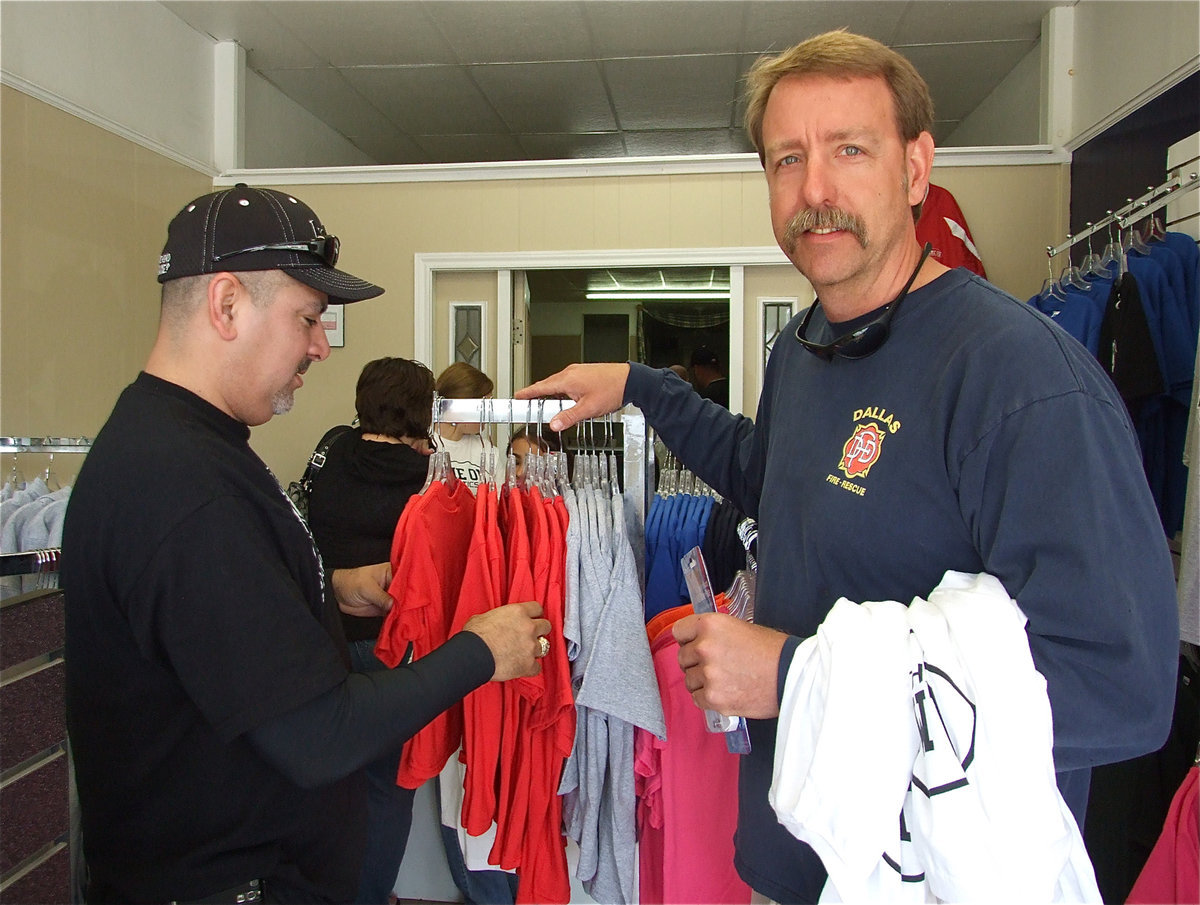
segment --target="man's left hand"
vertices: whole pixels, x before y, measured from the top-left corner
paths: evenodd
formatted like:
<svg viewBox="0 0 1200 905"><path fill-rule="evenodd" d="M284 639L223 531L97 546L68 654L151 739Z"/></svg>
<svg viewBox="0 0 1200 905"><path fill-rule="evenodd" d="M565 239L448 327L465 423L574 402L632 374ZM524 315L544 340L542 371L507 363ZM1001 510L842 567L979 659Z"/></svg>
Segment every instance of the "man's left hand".
<svg viewBox="0 0 1200 905"><path fill-rule="evenodd" d="M787 634L745 622L726 613L692 614L675 622L672 631L680 646L678 659L685 676L685 684L697 706L703 709L755 719L775 718L779 713L777 677L779 659Z"/></svg>
<svg viewBox="0 0 1200 905"><path fill-rule="evenodd" d="M390 610L393 601L387 590L391 583L392 576L391 565L388 561L355 568L336 569L332 571L331 583L340 611L352 616L367 617L384 615Z"/></svg>

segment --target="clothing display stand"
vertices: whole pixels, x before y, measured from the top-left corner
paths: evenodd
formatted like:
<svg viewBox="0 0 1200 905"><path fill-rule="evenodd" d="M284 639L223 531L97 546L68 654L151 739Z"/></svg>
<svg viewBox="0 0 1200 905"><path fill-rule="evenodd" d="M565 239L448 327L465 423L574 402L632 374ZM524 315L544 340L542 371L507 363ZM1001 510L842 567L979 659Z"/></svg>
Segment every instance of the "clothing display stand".
<svg viewBox="0 0 1200 905"><path fill-rule="evenodd" d="M1106 216L1100 220L1089 224L1082 232L1068 236L1066 241L1056 246L1046 246L1047 257L1052 258L1100 231L1114 225L1121 229L1127 229L1143 218L1157 211L1176 200L1181 196L1200 187L1200 174L1193 172L1185 176L1174 176L1158 186L1150 189L1138 199L1127 199L1126 205L1117 210L1106 212Z"/></svg>
<svg viewBox="0 0 1200 905"><path fill-rule="evenodd" d="M21 437L1 436L0 441L0 453L85 453L90 449L91 441L88 437L44 437L40 438L32 437Z"/></svg>
<svg viewBox="0 0 1200 905"><path fill-rule="evenodd" d="M83 901L79 896L80 848L76 831L78 812L66 735L64 700L64 595L57 587L58 548L0 555L0 571L6 582L19 581L15 594L0 603L0 706L3 713L0 730L6 740L0 765L0 822L5 828L3 841L4 869L0 876L0 895L7 904Z"/></svg>
<svg viewBox="0 0 1200 905"><path fill-rule="evenodd" d="M653 446L648 440L646 420L639 408L628 405L605 417L618 418L622 427L623 497L627 530L637 563L639 577L644 589L644 527L648 504L653 496ZM433 408L433 423L456 422L518 425L545 425L556 415L574 405L572 400L546 399L525 400L505 399L457 399L436 397ZM597 436L604 433L603 419L595 419Z"/></svg>
<svg viewBox="0 0 1200 905"><path fill-rule="evenodd" d="M82 859L78 833L78 805L66 735L64 700L64 594L57 588L62 548L0 553L0 688L4 714L0 729L6 741L0 764L0 825L4 825L4 869L0 876L0 892L5 903L82 902ZM54 454L87 454L92 441L85 437L4 437L0 438L0 453L49 455L44 471L49 478Z"/></svg>

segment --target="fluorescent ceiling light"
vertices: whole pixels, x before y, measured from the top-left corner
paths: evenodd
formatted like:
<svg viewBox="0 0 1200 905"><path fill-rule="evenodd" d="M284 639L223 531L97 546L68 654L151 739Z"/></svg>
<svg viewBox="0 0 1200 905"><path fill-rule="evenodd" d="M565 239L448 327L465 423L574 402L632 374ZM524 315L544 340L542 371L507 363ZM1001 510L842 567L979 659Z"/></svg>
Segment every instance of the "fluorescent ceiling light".
<svg viewBox="0 0 1200 905"><path fill-rule="evenodd" d="M590 300L636 300L640 299L663 300L728 300L730 296L729 291L653 291L630 289L622 291L590 291L586 293L586 298Z"/></svg>

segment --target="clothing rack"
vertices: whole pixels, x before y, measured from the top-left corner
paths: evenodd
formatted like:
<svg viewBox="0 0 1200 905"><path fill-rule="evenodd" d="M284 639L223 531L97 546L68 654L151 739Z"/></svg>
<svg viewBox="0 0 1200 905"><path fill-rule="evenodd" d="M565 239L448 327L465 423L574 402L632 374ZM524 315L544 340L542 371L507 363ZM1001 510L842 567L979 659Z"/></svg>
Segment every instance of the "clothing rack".
<svg viewBox="0 0 1200 905"><path fill-rule="evenodd" d="M20 575L25 575L58 571L61 558L61 548L54 548L28 551L19 553L8 553L0 554L0 577Z"/></svg>
<svg viewBox="0 0 1200 905"><path fill-rule="evenodd" d="M89 451L92 442L90 438L84 437L22 437L0 436L0 453L85 453Z"/></svg>
<svg viewBox="0 0 1200 905"><path fill-rule="evenodd" d="M1046 246L1047 257L1052 258L1098 232L1114 224L1121 229L1129 228L1132 224L1167 205L1182 195L1200 187L1200 174L1194 172L1185 176L1174 176L1155 188L1150 189L1136 200L1127 199L1127 204L1118 210L1106 212L1106 216L1099 221L1089 224L1083 231L1069 236L1065 242L1057 246Z"/></svg>
<svg viewBox="0 0 1200 905"><path fill-rule="evenodd" d="M653 473L653 446L648 441L646 421L641 411L632 405L628 405L605 418L620 418L623 438L623 497L626 525L640 575L644 582L644 527L648 504L655 490L650 485ZM513 399L460 399L436 397L433 406L433 423L454 422L529 425L547 423L556 415L575 405L572 400L550 399L519 400Z"/></svg>

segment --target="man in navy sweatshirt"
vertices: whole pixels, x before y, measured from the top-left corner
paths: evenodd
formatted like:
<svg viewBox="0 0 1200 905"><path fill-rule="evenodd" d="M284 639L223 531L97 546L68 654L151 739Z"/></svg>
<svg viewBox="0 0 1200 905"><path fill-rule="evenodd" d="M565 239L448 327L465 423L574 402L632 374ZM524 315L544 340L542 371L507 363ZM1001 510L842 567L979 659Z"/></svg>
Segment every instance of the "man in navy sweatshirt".
<svg viewBox="0 0 1200 905"><path fill-rule="evenodd" d="M813 634L837 599L906 601L929 594L947 570L994 574L1023 609L1034 663L1046 679L1054 726L1054 761L1060 791L1082 826L1092 766L1135 756L1161 746L1170 725L1178 644L1174 583L1168 548L1139 460L1137 440L1118 394L1088 352L1043 316L965 269L946 269L917 244L914 225L933 162L932 106L925 83L906 59L871 39L833 31L759 62L751 73L747 126L765 169L775 239L817 292L817 302L788 325L773 348L754 421L702 399L673 374L636 364L575 365L516 394L522 397L564 394L578 403L551 422L555 430L632 402L689 469L759 522L756 625L721 614L690 616L675 625L688 688L698 706L748 717L753 748L741 763L736 868L753 889L777 902L817 902L827 875L815 852L780 826L768 802L780 692L798 642Z"/></svg>

